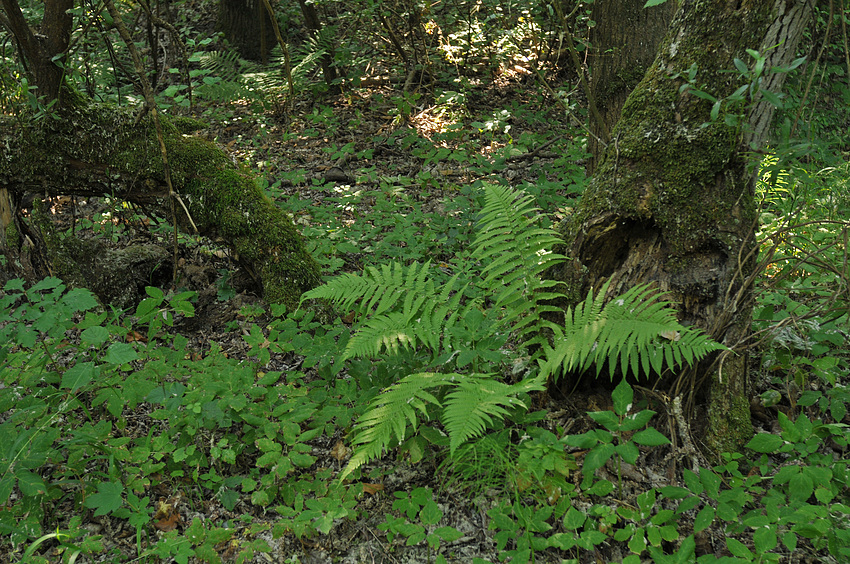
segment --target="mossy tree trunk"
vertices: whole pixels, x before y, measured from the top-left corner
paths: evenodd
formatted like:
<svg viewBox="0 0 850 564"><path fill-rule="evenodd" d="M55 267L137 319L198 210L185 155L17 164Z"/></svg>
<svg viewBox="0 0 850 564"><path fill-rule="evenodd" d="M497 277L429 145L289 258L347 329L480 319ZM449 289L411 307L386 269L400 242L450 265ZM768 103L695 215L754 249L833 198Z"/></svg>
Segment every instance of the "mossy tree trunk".
<svg viewBox="0 0 850 564"><path fill-rule="evenodd" d="M603 158L575 214L562 227L569 261L555 276L568 282L577 297L611 279L610 291L618 294L639 283L653 282L680 304L680 321L702 328L723 344L734 346L748 335L752 311L750 277L754 268L754 234L757 222L754 195L754 175L745 152L764 143L774 108L765 101L743 108L739 127L725 125L724 116L709 125L712 103L681 90L684 80L673 76L696 66L696 86L722 100L745 82L734 71L736 57L751 66L753 61L745 49L756 49L768 56L766 69L791 62L811 11L807 0L738 0L730 3L713 0L682 0L653 65L626 101ZM706 442L713 451L736 450L751 436L746 356L739 354L724 357L723 362L666 382L671 396L683 395L694 409L695 429L704 429ZM782 88L783 73L767 75L760 87L775 92Z"/></svg>
<svg viewBox="0 0 850 564"><path fill-rule="evenodd" d="M635 88L655 59L657 48L668 28L677 4L671 0L658 7L644 9L645 0L597 0L593 3L591 19L595 22L591 34L590 85L602 124L592 119L590 125L591 134L588 138L588 151L590 155L586 171L589 177L593 173L602 156L605 147L600 141L607 144L612 130L619 118L622 107L629 93Z"/></svg>
<svg viewBox="0 0 850 564"><path fill-rule="evenodd" d="M66 10L74 6L72 0L48 0L41 30L49 36L36 38L24 19L16 0L0 0L23 60L28 62L32 81L41 93L48 93L42 103L60 99L50 114L0 122L0 169L0 248L8 260L21 263L19 271L43 275L45 268L27 268L26 260L35 244L36 230L29 229L16 208L23 193L50 194L111 195L130 201L161 206L181 227L194 229L228 244L262 287L266 300L296 307L302 293L320 283L320 269L304 245L290 218L262 193L251 173L237 166L219 147L201 138L183 134L192 127L191 120L162 120L164 143L169 165L171 185L167 182L160 143L151 112L134 113L90 102L64 85L62 71L54 64L53 57L67 47L73 20ZM34 62L54 66L50 73Z"/></svg>
<svg viewBox="0 0 850 564"><path fill-rule="evenodd" d="M163 217L170 218L171 207L155 129L149 116L136 123L136 114L104 105L82 103L59 112L60 119L44 119L27 125L25 129L9 128L0 143L11 148L0 160L0 183L19 194L30 191L45 194L109 195L161 209ZM264 297L269 301L296 306L302 293L320 284L320 269L306 249L300 236L289 217L262 193L251 172L239 167L218 147L210 141L180 133L186 121L162 119L175 196L178 226L224 242L233 250L240 261L262 285Z"/></svg>

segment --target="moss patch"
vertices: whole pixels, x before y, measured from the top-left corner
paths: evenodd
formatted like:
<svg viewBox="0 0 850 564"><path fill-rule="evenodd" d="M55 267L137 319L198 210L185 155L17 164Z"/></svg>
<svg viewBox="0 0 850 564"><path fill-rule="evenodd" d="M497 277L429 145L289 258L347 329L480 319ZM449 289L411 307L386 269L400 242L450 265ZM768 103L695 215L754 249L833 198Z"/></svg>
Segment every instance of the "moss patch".
<svg viewBox="0 0 850 564"><path fill-rule="evenodd" d="M251 173L235 165L222 150L208 140L182 134L203 125L195 120L163 118L162 125L173 187L201 234L224 240L237 254L241 262L261 282L266 300L296 307L303 292L320 283L320 269L306 250L300 235L287 215L262 193ZM159 141L150 114L139 120L135 113L100 104L88 103L63 110L59 120L42 120L25 129L17 151L0 160L0 176L20 179L47 178L56 185L83 186L86 190L117 195L126 199L147 202L162 200L168 193ZM180 226L186 230L192 225L178 204Z"/></svg>

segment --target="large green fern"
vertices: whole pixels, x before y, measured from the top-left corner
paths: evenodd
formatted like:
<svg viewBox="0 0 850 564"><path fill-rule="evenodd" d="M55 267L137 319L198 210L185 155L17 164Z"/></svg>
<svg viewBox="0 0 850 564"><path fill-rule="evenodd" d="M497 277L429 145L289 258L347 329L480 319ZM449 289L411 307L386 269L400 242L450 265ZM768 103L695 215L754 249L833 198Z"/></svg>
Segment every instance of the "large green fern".
<svg viewBox="0 0 850 564"><path fill-rule="evenodd" d="M605 305L606 286L573 309L567 309L564 328L544 320L541 313L556 309L547 302L561 296L555 282L541 279L545 270L565 258L547 250L560 241L554 230L538 228L531 197L505 187L489 185L484 187L485 205L479 218L470 261L452 278L441 284L433 279L431 263L393 264L367 268L362 275L346 274L304 294L303 299L325 299L346 311L354 310L364 318L345 348L344 358L374 358L382 354L398 354L402 349L430 353L420 356L421 363L375 398L353 429L355 452L341 475L341 479L415 433L423 420L439 419L448 434L451 455L463 443L482 434L495 423L526 407L522 397L533 390L542 390L548 376L559 376L562 366L568 370L582 370L595 363L599 372L606 360L612 373L617 367L638 374L692 363L714 349L724 348L698 332L679 325L669 303L647 287L639 286ZM470 350L484 342L500 348L508 332L520 337L514 346L518 354L528 354L527 346L547 327L555 338L534 353L541 356L538 369L513 386L498 380L500 354L484 354L482 364L473 364L472 374L460 371L477 352Z"/></svg>
<svg viewBox="0 0 850 564"><path fill-rule="evenodd" d="M383 455L384 451L395 442L401 444L411 432L415 432L421 420L428 420L437 414L450 438L450 450L452 454L468 439L482 435L493 422L493 418L503 419L513 411L527 408L526 404L516 396L537 390L543 390L545 381L541 377L527 379L515 385L507 385L496 380L493 374L417 373L406 376L388 388L372 402L369 409L359 420L354 429L355 452L340 476L342 480L362 465ZM452 389L441 402L439 391Z"/></svg>
<svg viewBox="0 0 850 564"><path fill-rule="evenodd" d="M564 328L554 328L553 346L544 345L544 358L541 362L541 372L543 376L559 377L562 370L582 372L595 365L598 376L607 361L611 378L618 367L623 375L630 373L636 376L661 374L663 367L674 369L686 363L690 365L709 353L726 347L710 339L699 330L679 324L671 303L662 299L663 295L648 285L638 285L605 304L608 286L607 282L594 296L592 290L585 301L566 311Z"/></svg>

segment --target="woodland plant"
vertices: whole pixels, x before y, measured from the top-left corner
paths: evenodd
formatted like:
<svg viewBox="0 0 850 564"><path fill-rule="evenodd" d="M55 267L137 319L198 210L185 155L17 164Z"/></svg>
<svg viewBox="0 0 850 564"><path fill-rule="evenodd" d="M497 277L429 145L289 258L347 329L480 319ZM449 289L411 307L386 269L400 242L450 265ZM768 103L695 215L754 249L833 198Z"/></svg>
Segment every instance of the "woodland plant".
<svg viewBox="0 0 850 564"><path fill-rule="evenodd" d="M527 393L544 390L548 377L558 378L561 366L584 369L596 363L597 374L606 360L612 373L617 366L640 376L694 362L713 350L724 348L693 329L680 326L673 311L657 292L642 285L605 304L605 287L567 313L564 327L547 320L545 314L559 311L550 301L564 297L555 281L542 279L544 271L565 258L548 250L560 241L555 231L538 227L532 197L499 185L484 185L484 205L477 222L478 234L467 257L461 257L456 274L440 283L431 263L391 264L367 268L363 275L344 274L303 295L303 299L327 299L343 311L355 311L362 319L343 352L346 359L373 358L383 354L406 357L406 374L378 395L354 427L354 453L339 478L343 479L396 443L421 452L423 438L447 447L453 456L461 445L507 418L513 418L527 409ZM503 382L504 367L510 362L522 367L517 383ZM448 435L447 441L420 423L432 420L440 421ZM551 344L541 336L547 332L555 337Z"/></svg>

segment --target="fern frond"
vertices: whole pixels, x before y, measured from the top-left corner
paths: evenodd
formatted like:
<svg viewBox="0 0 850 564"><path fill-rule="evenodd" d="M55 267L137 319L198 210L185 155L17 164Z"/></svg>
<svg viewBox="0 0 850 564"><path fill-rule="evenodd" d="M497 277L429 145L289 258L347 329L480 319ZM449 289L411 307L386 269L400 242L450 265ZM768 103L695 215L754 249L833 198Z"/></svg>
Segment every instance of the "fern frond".
<svg viewBox="0 0 850 564"><path fill-rule="evenodd" d="M629 370L636 375L648 375L652 372L660 373L663 368L676 368L686 363L691 365L709 353L727 348L712 340L697 329L684 327L678 323L672 304L662 298L664 294L656 291L650 285L638 285L604 305L607 283L594 296L592 290L585 301L566 311L565 327L555 329L553 348L545 344L541 373L558 377L561 371L583 371L595 364L598 376L607 360L611 378L618 366L625 375Z"/></svg>
<svg viewBox="0 0 850 564"><path fill-rule="evenodd" d="M543 272L551 266L564 260L563 256L547 251L560 241L555 231L535 227L537 209L532 206L533 198L503 186L491 185L485 188L485 205L478 222L478 235L474 243L473 258L487 265L482 272L485 287L495 298L495 307L502 307L506 309L505 323L519 322L524 316L530 316L530 321L538 321L539 315L536 306L541 297L537 294L540 289L553 289L556 283L539 279Z"/></svg>
<svg viewBox="0 0 850 564"><path fill-rule="evenodd" d="M361 309L371 310L374 305L375 313L368 318L347 343L343 358L364 357L375 357L384 349L395 353L400 347L412 349L424 344L435 354L441 351L441 342L447 338L447 329L456 321L458 313L463 310L460 305L467 283L460 285L458 274L450 279L437 294L432 283L427 277L427 264L417 273L412 267L407 277L402 280L386 271L379 275L372 273L384 283L370 286L374 293L359 297ZM348 303L344 288L335 288L331 291L342 303ZM402 293L405 299L399 303ZM393 311L383 311L391 307Z"/></svg>
<svg viewBox="0 0 850 564"><path fill-rule="evenodd" d="M500 420L510 415L510 410L518 407L525 408L525 404L515 396L521 393L545 389L542 378L529 379L514 385L508 385L493 379L493 375L485 374L471 374L458 379L453 390L447 395L441 419L450 438L450 454L454 455L456 449L470 439L482 435L493 423L493 415Z"/></svg>
<svg viewBox="0 0 850 564"><path fill-rule="evenodd" d="M390 310L395 307L401 297L412 299L417 296L433 297L436 293L433 282L429 278L430 261L423 264L413 263L407 266L397 263L382 265L378 268L369 266L362 275L348 273L335 277L321 286L307 292L302 297L302 301L309 299L325 299L345 310L354 309L361 313L371 312L376 315Z"/></svg>
<svg viewBox="0 0 850 564"><path fill-rule="evenodd" d="M441 387L462 376L457 374L415 373L405 377L385 390L372 401L369 408L354 427L353 431L355 435L353 442L355 452L340 475L340 480L344 480L349 474L364 464L381 457L393 441L402 442L407 436L408 427L415 431L419 424L420 419L430 419L429 406L441 407L440 401L428 390Z"/></svg>
<svg viewBox="0 0 850 564"><path fill-rule="evenodd" d="M317 62L328 52L323 49L318 49L305 54L302 60L295 65L291 70L291 76L299 81L303 80L310 71L315 67Z"/></svg>

